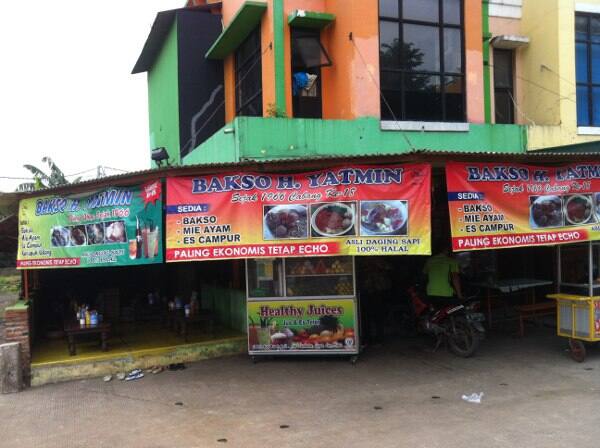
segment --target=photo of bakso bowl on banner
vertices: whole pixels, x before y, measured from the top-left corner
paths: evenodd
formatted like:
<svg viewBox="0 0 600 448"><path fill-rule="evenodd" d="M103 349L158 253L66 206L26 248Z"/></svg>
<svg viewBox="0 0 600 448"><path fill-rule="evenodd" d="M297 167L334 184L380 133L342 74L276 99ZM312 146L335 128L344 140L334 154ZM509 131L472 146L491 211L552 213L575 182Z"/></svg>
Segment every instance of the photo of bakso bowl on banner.
<svg viewBox="0 0 600 448"><path fill-rule="evenodd" d="M114 221L105 223L105 243L122 243L127 242L127 236L124 221Z"/></svg>
<svg viewBox="0 0 600 448"><path fill-rule="evenodd" d="M351 202L346 203L342 202L335 202L337 203L317 204L311 205L311 221L312 235L315 237L337 237L342 236L355 235L355 204Z"/></svg>
<svg viewBox="0 0 600 448"><path fill-rule="evenodd" d="M600 221L600 192L596 192L598 193L594 193L594 203L596 218L599 223Z"/></svg>
<svg viewBox="0 0 600 448"><path fill-rule="evenodd" d="M595 222L594 218L592 197L588 195L583 195L575 194L577 195L565 196L565 216L568 224L573 225L580 225L589 224Z"/></svg>
<svg viewBox="0 0 600 448"><path fill-rule="evenodd" d="M530 226L534 229L554 227L559 227L564 225L564 218L561 198L554 195L545 195L543 196L534 196L530 197Z"/></svg>
<svg viewBox="0 0 600 448"><path fill-rule="evenodd" d="M275 206L265 206L263 220L263 236L265 240L308 238L307 207L303 205L277 205Z"/></svg>
<svg viewBox="0 0 600 448"><path fill-rule="evenodd" d="M70 232L68 228L61 226L54 226L51 230L51 243L53 247L65 247L69 245L70 239Z"/></svg>
<svg viewBox="0 0 600 448"><path fill-rule="evenodd" d="M407 201L395 200L388 200L384 201L362 201L360 207L360 229L361 235L407 235L407 230L408 212Z"/></svg>
<svg viewBox="0 0 600 448"><path fill-rule="evenodd" d="M87 236L85 230L85 226L75 226L70 228L70 241L72 246L81 246L87 244Z"/></svg>
<svg viewBox="0 0 600 448"><path fill-rule="evenodd" d="M86 225L86 230L88 238L88 242L90 245L101 244L104 242L104 227L103 223L95 223Z"/></svg>

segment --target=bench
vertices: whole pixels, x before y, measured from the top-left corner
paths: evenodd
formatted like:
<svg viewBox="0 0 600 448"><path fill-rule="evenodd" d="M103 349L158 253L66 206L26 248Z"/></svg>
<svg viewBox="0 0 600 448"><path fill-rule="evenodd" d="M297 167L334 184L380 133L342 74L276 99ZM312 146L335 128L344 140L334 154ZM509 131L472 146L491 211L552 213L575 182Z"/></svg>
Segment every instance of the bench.
<svg viewBox="0 0 600 448"><path fill-rule="evenodd" d="M537 317L547 316L556 314L556 302L541 302L533 304L523 305L515 307L519 317L519 336L522 337L524 336L524 323L525 319L532 317L534 318Z"/></svg>

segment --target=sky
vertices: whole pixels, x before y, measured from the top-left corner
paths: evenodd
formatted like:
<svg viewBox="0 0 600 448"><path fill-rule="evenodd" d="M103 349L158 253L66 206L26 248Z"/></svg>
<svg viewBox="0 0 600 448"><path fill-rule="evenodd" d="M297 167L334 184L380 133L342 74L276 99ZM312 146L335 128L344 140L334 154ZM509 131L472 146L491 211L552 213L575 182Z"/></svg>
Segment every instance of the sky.
<svg viewBox="0 0 600 448"><path fill-rule="evenodd" d="M42 168L42 157L50 156L66 175L94 169L84 174L85 178L95 177L97 165L129 171L149 168L149 150L146 74L131 75L131 71L141 51L157 12L184 6L185 0L119 0L89 1L59 0L40 2L5 0L0 3L0 155L0 191L13 191L22 180L9 180L1 177L32 177L22 164L32 164ZM107 170L107 174L118 174L118 171Z"/></svg>

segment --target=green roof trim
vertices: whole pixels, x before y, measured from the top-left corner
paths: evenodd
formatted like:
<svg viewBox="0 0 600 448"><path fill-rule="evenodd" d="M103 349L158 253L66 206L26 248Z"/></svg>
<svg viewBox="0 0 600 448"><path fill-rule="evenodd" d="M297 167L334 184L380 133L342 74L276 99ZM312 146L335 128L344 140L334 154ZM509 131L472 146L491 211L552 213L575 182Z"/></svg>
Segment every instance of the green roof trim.
<svg viewBox="0 0 600 448"><path fill-rule="evenodd" d="M206 59L223 59L234 51L260 22L262 16L267 8L267 3L263 2L247 0L241 7L235 16L229 24L223 31L205 55Z"/></svg>
<svg viewBox="0 0 600 448"><path fill-rule="evenodd" d="M332 23L335 19L335 15L328 13L317 12L301 10L297 10L288 15L288 24L292 27L304 28L323 29Z"/></svg>

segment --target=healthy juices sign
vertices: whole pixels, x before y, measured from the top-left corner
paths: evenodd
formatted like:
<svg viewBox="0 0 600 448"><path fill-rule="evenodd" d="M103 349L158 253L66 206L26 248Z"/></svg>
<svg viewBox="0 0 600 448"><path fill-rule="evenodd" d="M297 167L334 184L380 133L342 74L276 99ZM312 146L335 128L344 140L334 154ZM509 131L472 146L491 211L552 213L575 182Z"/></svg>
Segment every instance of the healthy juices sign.
<svg viewBox="0 0 600 448"><path fill-rule="evenodd" d="M355 303L353 299L334 299L332 300L299 300L277 301L248 301L247 305L248 317L248 335L249 353L254 354L278 352L319 352L352 354L358 352L358 338L356 322Z"/></svg>
<svg viewBox="0 0 600 448"><path fill-rule="evenodd" d="M167 261L273 257L295 257L307 255L408 255L430 254L430 166L425 164L383 166L353 166L300 174L279 174L235 173L220 175L167 179Z"/></svg>
<svg viewBox="0 0 600 448"><path fill-rule="evenodd" d="M548 245L600 239L600 163L582 163L559 167L545 167L499 163L448 163L446 169L448 196L452 231L453 249L457 251L537 245Z"/></svg>
<svg viewBox="0 0 600 448"><path fill-rule="evenodd" d="M90 267L116 266L157 263L162 261L162 240L161 236L162 200L160 181L153 181L142 186L110 188L78 195L41 197L21 200L19 211L19 245L17 259L17 267L26 269L39 268Z"/></svg>

